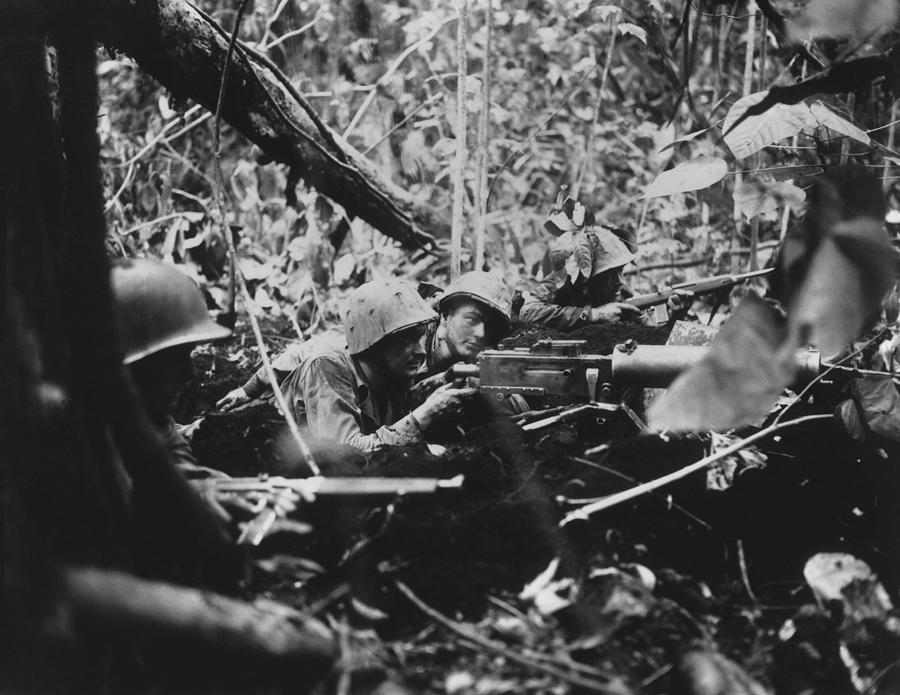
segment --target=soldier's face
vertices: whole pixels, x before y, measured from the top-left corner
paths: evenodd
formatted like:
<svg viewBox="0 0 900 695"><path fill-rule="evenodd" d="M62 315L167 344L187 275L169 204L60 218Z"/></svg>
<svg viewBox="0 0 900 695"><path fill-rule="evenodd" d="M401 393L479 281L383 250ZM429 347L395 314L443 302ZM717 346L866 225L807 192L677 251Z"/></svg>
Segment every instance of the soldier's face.
<svg viewBox="0 0 900 695"><path fill-rule="evenodd" d="M192 374L191 352L193 346L177 346L153 354L130 365L131 374L142 401L151 419L157 423L163 423L173 412L179 395Z"/></svg>
<svg viewBox="0 0 900 695"><path fill-rule="evenodd" d="M474 301L460 299L453 303L441 320L444 327L448 347L455 357L463 361L472 361L485 348L488 334L487 318L484 310L480 304Z"/></svg>
<svg viewBox="0 0 900 695"><path fill-rule="evenodd" d="M588 286L592 305L597 306L611 302L620 301L626 301L634 294L624 282L624 274L622 268L617 268L605 271L591 278Z"/></svg>
<svg viewBox="0 0 900 695"><path fill-rule="evenodd" d="M423 339L426 330L425 326L415 326L385 337L382 351L384 368L388 376L393 380L408 381L413 379L424 360L425 354Z"/></svg>

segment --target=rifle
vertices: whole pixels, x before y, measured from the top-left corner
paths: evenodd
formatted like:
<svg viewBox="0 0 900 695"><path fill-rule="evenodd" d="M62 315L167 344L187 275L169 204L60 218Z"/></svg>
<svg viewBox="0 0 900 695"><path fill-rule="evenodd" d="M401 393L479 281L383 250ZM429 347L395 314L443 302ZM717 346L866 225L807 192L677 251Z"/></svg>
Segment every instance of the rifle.
<svg viewBox="0 0 900 695"><path fill-rule="evenodd" d="M239 544L258 545L273 526L276 520L285 516L296 509L296 496L309 500L319 496L332 497L347 497L360 500L394 499L402 496L434 494L446 490L460 490L465 478L462 474L449 479L429 478L330 477L289 478L261 475L257 477L217 478L188 481L199 492L219 496L256 494L264 496L253 511L256 517L246 524L238 540Z"/></svg>
<svg viewBox="0 0 900 695"><path fill-rule="evenodd" d="M677 284L653 293L638 295L628 298L627 302L639 308L644 309L664 304L679 291L688 291L697 296L730 290L736 284L745 279L765 275L774 271L774 267L735 275L726 274L704 278L694 281Z"/></svg>

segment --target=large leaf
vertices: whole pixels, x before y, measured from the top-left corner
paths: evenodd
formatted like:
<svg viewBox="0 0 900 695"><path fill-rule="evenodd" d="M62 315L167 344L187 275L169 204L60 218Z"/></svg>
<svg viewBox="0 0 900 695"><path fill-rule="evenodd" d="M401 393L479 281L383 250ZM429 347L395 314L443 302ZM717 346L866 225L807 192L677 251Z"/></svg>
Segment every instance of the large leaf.
<svg viewBox="0 0 900 695"><path fill-rule="evenodd" d="M723 124L724 140L735 156L740 159L745 158L767 146L797 134L806 127L814 126L816 122L805 103L787 104L779 103L774 105L761 114L749 116L741 120L747 110L765 99L769 91L764 91L751 94L738 100L730 109Z"/></svg>
<svg viewBox="0 0 900 695"><path fill-rule="evenodd" d="M591 272L593 267L594 255L594 249L591 240L586 233L579 233L577 242L572 253L566 261L565 266L566 272L573 285L577 282L580 275L586 279L591 277Z"/></svg>
<svg viewBox="0 0 900 695"><path fill-rule="evenodd" d="M863 167L841 167L820 178L811 189L807 214L802 227L786 237L779 262L785 286L784 298L788 307L790 340L799 347L809 342L817 346L825 357L833 356L855 339L866 324L879 313L882 299L892 285L896 271L893 250L883 226L884 208L879 180Z"/></svg>
<svg viewBox="0 0 900 695"><path fill-rule="evenodd" d="M894 441L900 441L900 396L891 376L871 375L853 381L850 386L850 395L857 404L863 419L870 430L875 434Z"/></svg>
<svg viewBox="0 0 900 695"><path fill-rule="evenodd" d="M806 197L806 192L789 182L765 181L752 181L743 184L735 189L733 196L743 214L749 219L756 215L774 211L786 205L796 209L802 205Z"/></svg>
<svg viewBox="0 0 900 695"><path fill-rule="evenodd" d="M867 133L850 122L837 114L820 101L818 100L810 104L810 112L820 126L824 126L834 131L863 143L867 145L871 144L871 139Z"/></svg>
<svg viewBox="0 0 900 695"><path fill-rule="evenodd" d="M755 294L749 293L720 331L707 353L699 363L678 377L665 394L652 405L648 413L648 423L651 429L681 431L711 430L724 431L755 420L771 408L779 394L790 381L794 372L794 351L783 348L785 332L779 317L774 310Z"/></svg>
<svg viewBox="0 0 900 695"><path fill-rule="evenodd" d="M645 191L644 198L653 198L702 189L712 185L723 179L727 172L727 164L723 159L716 157L709 157L683 163L670 170L660 173Z"/></svg>

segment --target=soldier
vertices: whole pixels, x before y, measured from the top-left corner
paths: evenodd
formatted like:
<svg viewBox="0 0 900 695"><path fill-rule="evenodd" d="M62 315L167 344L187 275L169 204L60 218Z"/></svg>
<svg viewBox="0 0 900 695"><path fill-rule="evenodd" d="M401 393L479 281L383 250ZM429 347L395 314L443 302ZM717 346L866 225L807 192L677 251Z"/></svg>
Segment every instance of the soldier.
<svg viewBox="0 0 900 695"><path fill-rule="evenodd" d="M554 328L568 330L592 323L602 323L631 318L637 319L641 313L640 309L626 302L633 294L624 283L623 268L635 259L635 255L621 239L610 230L598 226L583 232L582 249L563 249L563 253L552 253L551 258L558 258L556 269L548 275L532 293L527 294L519 316L523 322L544 324ZM587 278L581 268L574 281L566 260L575 252L583 254L590 262L590 270Z"/></svg>
<svg viewBox="0 0 900 695"><path fill-rule="evenodd" d="M429 323L425 338L425 359L416 377L418 399L440 384L445 382L444 372L455 362L472 362L485 347L494 346L510 333L511 328L510 317L511 298L508 287L499 279L483 271L471 271L463 274L440 295L436 304L441 320ZM324 349L341 349L347 345L339 331L329 330L305 342L290 347L273 361L273 367L282 380L311 355ZM266 392L269 386L265 371L261 368L240 387L229 392L216 404L221 410L228 411ZM434 375L438 375L427 383L422 381Z"/></svg>
<svg viewBox="0 0 900 695"><path fill-rule="evenodd" d="M451 283L437 301L436 308L440 315L440 321L433 324L426 335L426 360L420 372L429 376L444 371L457 362L472 362L485 347L494 346L511 332L510 316L511 298L509 290L501 280L484 271L471 271L461 275Z"/></svg>
<svg viewBox="0 0 900 695"><path fill-rule="evenodd" d="M196 344L228 337L232 331L210 320L202 294L194 282L174 267L148 259L121 260L113 265L111 279L118 327L126 364L149 417L170 451L174 461L183 472L213 472L199 467L185 438L178 432L172 415L178 396L192 374L191 351Z"/></svg>
<svg viewBox="0 0 900 695"><path fill-rule="evenodd" d="M556 222L568 222L571 227L554 241L548 254L552 270L532 293L527 293L518 317L524 322L542 324L558 329L569 330L589 324L599 324L629 319L644 322L642 310L627 301L633 294L624 279L624 267L637 257L621 237L609 229L590 223L574 224L562 214L550 216L554 224L547 228L558 229ZM670 314L670 323L684 315L689 307L690 292L684 292L670 298L667 304Z"/></svg>
<svg viewBox="0 0 900 695"><path fill-rule="evenodd" d="M422 341L428 325L438 317L411 285L400 282L372 281L361 286L350 294L344 324L347 346L344 350L327 349L306 359L285 381L285 393L298 418L305 415L308 428L313 437L332 439L367 451L383 445L400 445L423 441L425 431L446 416L458 415L467 401L476 393L475 389L446 384L429 395L422 404L410 412L408 404L409 388L425 357Z"/></svg>

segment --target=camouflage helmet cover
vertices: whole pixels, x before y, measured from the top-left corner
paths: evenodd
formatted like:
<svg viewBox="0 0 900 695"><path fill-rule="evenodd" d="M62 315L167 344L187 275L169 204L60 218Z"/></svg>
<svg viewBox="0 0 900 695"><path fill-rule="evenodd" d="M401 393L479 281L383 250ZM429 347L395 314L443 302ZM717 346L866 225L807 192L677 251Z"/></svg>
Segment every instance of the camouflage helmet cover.
<svg viewBox="0 0 900 695"><path fill-rule="evenodd" d="M395 281L372 281L362 285L351 292L348 298L348 306L344 319L344 327L349 352L354 355L362 352L371 347L390 334L435 320L437 315L411 284Z"/></svg>
<svg viewBox="0 0 900 695"><path fill-rule="evenodd" d="M484 271L471 271L460 275L457 279L450 283L437 302L437 307L439 311L443 310L448 301L456 297L467 297L484 305L489 309L491 314L502 327L504 335L508 334L511 328L510 315L512 299L509 289L501 279Z"/></svg>
<svg viewBox="0 0 900 695"><path fill-rule="evenodd" d="M124 363L129 364L167 348L225 338L231 335L231 331L211 320L202 294L197 286L189 277L170 265L150 259L126 259L113 264L111 278L115 313L120 340L124 351Z"/></svg>
<svg viewBox="0 0 900 695"><path fill-rule="evenodd" d="M544 226L551 234L549 253L551 265L554 270L566 269L569 277L573 283L593 277L606 271L622 267L635 260L636 256L627 240L627 233L623 230L611 228L597 223L593 214L585 209L581 203L570 197L564 197L566 191L562 190Z"/></svg>

